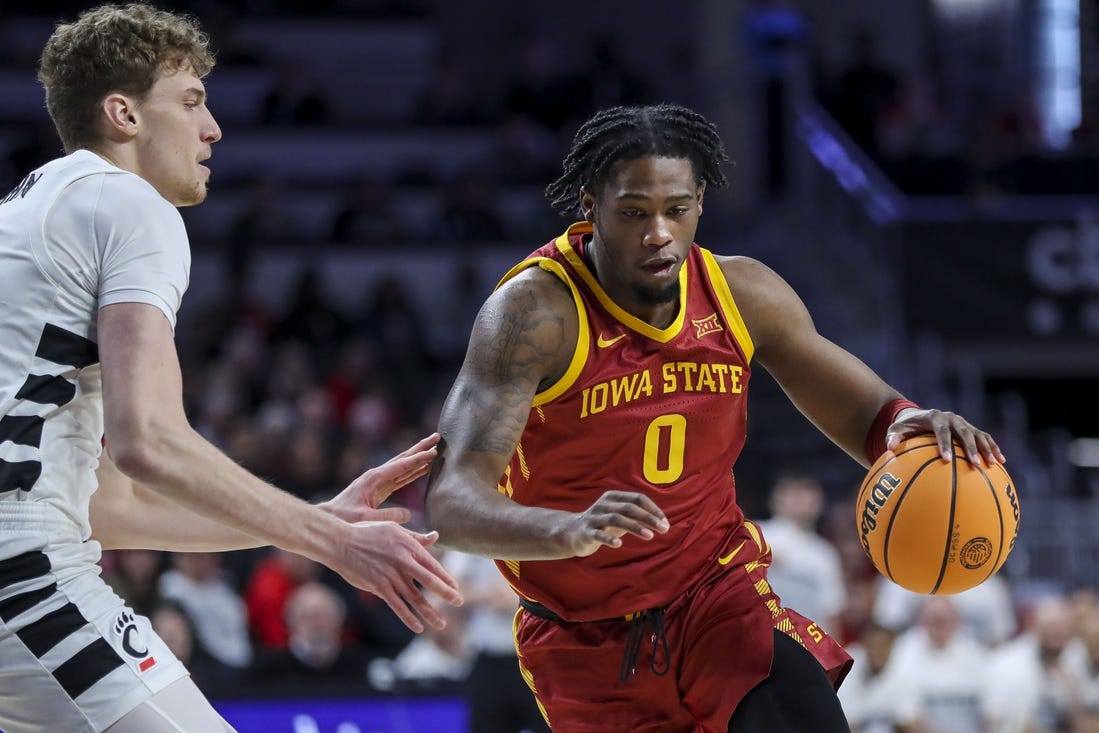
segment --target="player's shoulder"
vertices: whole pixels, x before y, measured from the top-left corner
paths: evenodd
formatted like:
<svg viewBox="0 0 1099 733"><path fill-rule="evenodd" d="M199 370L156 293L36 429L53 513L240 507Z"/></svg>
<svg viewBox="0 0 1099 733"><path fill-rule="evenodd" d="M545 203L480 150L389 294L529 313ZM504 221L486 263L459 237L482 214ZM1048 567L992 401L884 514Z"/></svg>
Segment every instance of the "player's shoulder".
<svg viewBox="0 0 1099 733"><path fill-rule="evenodd" d="M741 285L761 280L781 279L775 271L760 260L745 255L721 255L713 254L714 259L731 284Z"/></svg>
<svg viewBox="0 0 1099 733"><path fill-rule="evenodd" d="M572 303L572 288L570 276L564 268L555 265L555 261L545 258L533 258L524 261L519 267L513 269L497 287L496 295L505 302L521 299L525 300L534 299L549 307L558 307Z"/></svg>
<svg viewBox="0 0 1099 733"><path fill-rule="evenodd" d="M91 151L79 150L52 163L55 173L67 179L58 195L59 203L78 206L84 205L98 210L116 210L130 218L152 216L179 219L179 214L175 207L160 195L150 183L138 175L118 167Z"/></svg>
<svg viewBox="0 0 1099 733"><path fill-rule="evenodd" d="M136 174L118 169L104 173L100 183L101 193L98 203L100 208L125 211L130 216L139 216L143 214L175 220L181 218L176 207L160 195L150 183Z"/></svg>

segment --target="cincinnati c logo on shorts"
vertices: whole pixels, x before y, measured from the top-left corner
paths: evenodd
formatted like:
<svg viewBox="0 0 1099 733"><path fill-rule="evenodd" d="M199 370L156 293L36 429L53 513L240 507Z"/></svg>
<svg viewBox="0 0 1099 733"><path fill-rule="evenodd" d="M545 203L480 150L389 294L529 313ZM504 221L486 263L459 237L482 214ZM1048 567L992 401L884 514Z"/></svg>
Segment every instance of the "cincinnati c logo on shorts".
<svg viewBox="0 0 1099 733"><path fill-rule="evenodd" d="M124 610L116 619L114 626L114 632L120 636L122 649L126 654L135 659L140 660L139 669L143 672L148 670L156 664L155 658L149 656L149 651L140 638L140 631L132 613Z"/></svg>

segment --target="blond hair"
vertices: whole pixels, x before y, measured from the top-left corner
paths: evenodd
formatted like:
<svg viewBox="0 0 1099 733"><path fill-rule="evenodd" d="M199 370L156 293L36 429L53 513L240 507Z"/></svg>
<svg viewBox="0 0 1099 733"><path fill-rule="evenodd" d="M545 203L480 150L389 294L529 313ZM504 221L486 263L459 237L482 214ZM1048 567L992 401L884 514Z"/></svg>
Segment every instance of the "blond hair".
<svg viewBox="0 0 1099 733"><path fill-rule="evenodd" d="M171 72L190 67L200 78L206 76L216 63L207 37L193 18L159 10L147 4L136 3L125 5L105 5L83 12L74 23L59 24L45 45L39 67L38 78L45 88L47 108L67 153L98 143L97 120L101 101L111 92L122 92L142 101L162 72Z"/></svg>

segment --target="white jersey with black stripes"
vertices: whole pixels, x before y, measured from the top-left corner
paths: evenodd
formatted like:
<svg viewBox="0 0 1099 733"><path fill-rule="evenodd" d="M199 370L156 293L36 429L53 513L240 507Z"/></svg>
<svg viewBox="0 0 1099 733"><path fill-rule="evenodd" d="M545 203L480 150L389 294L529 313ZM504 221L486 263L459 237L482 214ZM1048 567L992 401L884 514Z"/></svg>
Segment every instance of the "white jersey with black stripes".
<svg viewBox="0 0 1099 733"><path fill-rule="evenodd" d="M173 326L189 276L190 254L180 214L142 178L113 166L92 152L78 151L35 170L0 201L0 417L0 731L101 733L188 674L181 663L152 631L148 620L133 613L99 576L100 545L90 539L88 512L103 440L104 416L97 339L98 310L113 303L136 302L157 306ZM192 704L211 720L218 719L201 695L193 694ZM219 730L221 724L187 729Z"/></svg>
<svg viewBox="0 0 1099 733"><path fill-rule="evenodd" d="M0 520L16 521L23 512L11 502L40 504L27 517L44 518L53 526L66 522L83 540L89 536L87 513L103 438L103 413L96 333L99 308L114 302L141 302L159 307L172 325L189 278L190 256L186 232L179 212L142 178L114 166L90 151L82 150L53 161L27 175L19 185L0 200L0 344L0 476ZM5 556L0 535L0 557Z"/></svg>

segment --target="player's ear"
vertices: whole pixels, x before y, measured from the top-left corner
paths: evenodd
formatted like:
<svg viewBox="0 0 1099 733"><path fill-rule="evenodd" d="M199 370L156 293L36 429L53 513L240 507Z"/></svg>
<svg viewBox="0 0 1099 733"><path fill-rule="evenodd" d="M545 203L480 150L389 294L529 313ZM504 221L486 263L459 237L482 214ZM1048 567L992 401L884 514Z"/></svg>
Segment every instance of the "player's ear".
<svg viewBox="0 0 1099 733"><path fill-rule="evenodd" d="M706 182L702 181L698 186L696 194L698 203L699 213L701 215L703 208L703 201L706 188Z"/></svg>
<svg viewBox="0 0 1099 733"><path fill-rule="evenodd" d="M581 210L584 216L585 221L594 222L595 210L595 196L585 188L581 187L579 197Z"/></svg>
<svg viewBox="0 0 1099 733"><path fill-rule="evenodd" d="M116 92L107 95L102 102L101 109L104 113L106 132L109 139L125 139L132 138L137 132L138 118L136 104L129 96Z"/></svg>

